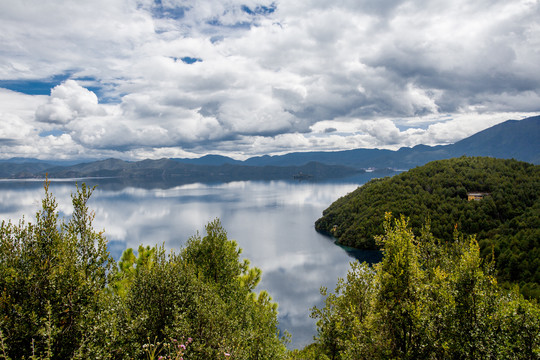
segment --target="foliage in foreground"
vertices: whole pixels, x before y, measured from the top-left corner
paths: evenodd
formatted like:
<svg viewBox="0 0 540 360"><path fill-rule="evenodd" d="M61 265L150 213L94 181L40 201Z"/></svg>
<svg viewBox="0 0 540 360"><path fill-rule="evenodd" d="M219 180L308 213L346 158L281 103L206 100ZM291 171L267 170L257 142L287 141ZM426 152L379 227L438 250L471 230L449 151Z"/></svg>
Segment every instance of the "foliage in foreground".
<svg viewBox="0 0 540 360"><path fill-rule="evenodd" d="M278 335L276 306L265 291L257 294L253 291L260 278L260 270L250 267L247 260L240 261L240 250L235 242L230 240L218 220L207 224L205 236L194 235L179 253L166 253L163 248L139 247L137 255L130 249L126 250L117 265L109 256L103 234L92 228L93 214L86 206L93 190L83 185L72 197L74 209L72 217L67 221L59 219L56 203L46 184L42 208L36 215L36 224L3 222L0 228L0 358L7 359L204 359L384 359L540 358L540 308L537 303L524 300L517 290L509 293L500 289L494 276L493 264L482 260L478 244L474 238L461 236L455 231L450 241L437 241L426 226L416 238L404 217L392 223L389 216L384 223L384 235L377 240L384 249L383 261L371 268L365 264L353 263L346 279L339 279L335 293L321 292L326 296L324 308L313 308L312 316L317 319L318 333L316 342L302 350L287 354L283 339Z"/></svg>
<svg viewBox="0 0 540 360"><path fill-rule="evenodd" d="M279 359L285 356L284 338L279 337L277 327L277 306L264 291L259 294L252 292L260 278L260 269L250 268L248 260L240 261L240 250L235 242L230 240L218 220L208 223L205 237L197 235L188 240L187 246L178 253L166 253L163 248L139 247L138 257L128 248L117 266L107 252L105 236L92 228L93 213L86 207L93 190L84 185L72 196L74 211L69 221L59 219L56 202L46 183L42 209L37 213L35 225L22 220L17 224L3 222L0 227L0 359L142 359L168 355L188 359ZM171 344L177 347L172 351Z"/></svg>
<svg viewBox="0 0 540 360"><path fill-rule="evenodd" d="M493 264L482 261L478 244L474 237L462 237L455 230L451 241L437 242L429 231L429 227L425 227L419 237L415 237L404 217L392 221L388 213L384 225L384 234L377 239L383 247L383 261L372 268L366 264L352 263L346 279L339 279L335 293L329 293L324 289L320 290L325 297L325 307L312 309L312 316L317 319L318 335L317 342L294 354L299 359L540 359L540 306L535 302L526 301L516 289L511 293L500 289L493 274Z"/></svg>

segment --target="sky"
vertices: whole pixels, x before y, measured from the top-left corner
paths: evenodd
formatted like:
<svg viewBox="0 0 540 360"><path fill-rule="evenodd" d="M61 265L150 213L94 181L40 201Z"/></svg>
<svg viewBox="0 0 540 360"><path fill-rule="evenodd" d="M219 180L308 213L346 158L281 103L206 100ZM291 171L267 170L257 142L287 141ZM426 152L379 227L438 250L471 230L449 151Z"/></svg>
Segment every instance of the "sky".
<svg viewBox="0 0 540 360"><path fill-rule="evenodd" d="M63 160L118 158L126 160L199 157L208 154L219 154L241 159L264 154L280 154L299 151L329 151L362 148L396 149L418 145L450 144L508 119L520 119L540 114L540 0L242 0L94 0L90 1L56 0L0 0L0 159L18 157Z"/></svg>

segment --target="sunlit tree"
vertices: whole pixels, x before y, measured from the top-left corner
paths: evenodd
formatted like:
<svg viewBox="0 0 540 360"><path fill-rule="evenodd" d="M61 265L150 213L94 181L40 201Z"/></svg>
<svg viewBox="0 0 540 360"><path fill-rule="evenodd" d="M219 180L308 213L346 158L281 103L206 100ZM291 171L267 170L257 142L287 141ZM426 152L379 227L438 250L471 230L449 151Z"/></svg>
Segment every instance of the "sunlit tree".
<svg viewBox="0 0 540 360"><path fill-rule="evenodd" d="M384 224L385 233L377 239L383 246L383 261L371 268L365 264L352 263L346 280L340 279L334 293L322 292L326 296L324 308L313 308L313 315L317 320L318 334L317 341L302 353L310 358L351 359L373 359L382 358L419 359L504 358L531 359L540 357L540 306L534 301L526 301L518 290L509 292L500 288L494 275L493 261L486 261L481 257L479 246L474 236L463 236L455 229L452 241L439 241L430 234L428 222L419 238L415 237L404 217L392 220L388 214Z"/></svg>
<svg viewBox="0 0 540 360"><path fill-rule="evenodd" d="M90 316L100 312L103 304L102 297L106 292L113 264L102 232L94 231L92 223L94 215L88 208L87 203L93 190L83 184L72 196L73 214L68 221L59 218L56 201L49 190L49 183L45 182L44 188L45 192L41 210L36 213L36 224L28 223L22 220L17 224L3 221L0 230L0 326L6 353L13 358L42 354L48 358L63 359L74 357L84 342L84 338L100 319Z"/></svg>

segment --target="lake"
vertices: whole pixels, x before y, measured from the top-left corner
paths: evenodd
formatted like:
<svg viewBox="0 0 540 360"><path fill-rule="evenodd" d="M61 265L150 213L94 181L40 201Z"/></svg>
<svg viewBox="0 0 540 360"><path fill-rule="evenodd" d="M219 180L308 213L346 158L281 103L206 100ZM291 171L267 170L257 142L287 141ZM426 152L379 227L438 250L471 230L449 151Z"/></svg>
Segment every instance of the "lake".
<svg viewBox="0 0 540 360"><path fill-rule="evenodd" d="M376 174L366 174L338 182L244 181L216 184L188 184L173 186L145 187L131 186L110 181L84 180L89 185L98 184L89 204L96 214L94 226L98 231L104 229L112 256L118 261L124 249L129 247L137 249L140 244L147 245L164 244L167 249L180 249L188 238L198 232L203 236L205 224L218 217L227 231L229 239L234 239L243 250L242 255L263 271L261 283L256 290L267 290L279 306L278 318L281 330L288 330L292 335L291 348L300 348L311 342L316 332L315 321L308 316L313 305L322 306L322 298L319 293L321 285L333 290L339 277L344 277L354 256L368 260L379 259L378 252L358 252L351 254L333 243L332 239L314 231L314 223L321 215L323 210L338 198L354 190ZM42 181L9 181L0 181L0 220L18 220L24 215L27 221L33 222L43 196ZM66 217L72 213L70 194L75 190L75 180L51 182L50 189L58 201L60 215Z"/></svg>

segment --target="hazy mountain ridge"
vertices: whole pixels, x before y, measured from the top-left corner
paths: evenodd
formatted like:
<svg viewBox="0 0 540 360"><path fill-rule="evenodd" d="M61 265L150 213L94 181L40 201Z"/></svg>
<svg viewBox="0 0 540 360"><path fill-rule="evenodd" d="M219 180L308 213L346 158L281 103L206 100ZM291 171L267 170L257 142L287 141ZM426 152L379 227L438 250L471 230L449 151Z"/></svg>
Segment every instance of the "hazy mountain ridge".
<svg viewBox="0 0 540 360"><path fill-rule="evenodd" d="M343 177L368 168L383 168L407 169L426 164L431 161L463 156L486 156L500 158L511 158L540 165L540 115L519 121L508 120L450 145L436 146L418 145L412 148L402 148L396 151L377 149L359 149L330 152L296 152L283 155L254 157L242 161L219 155L208 155L195 159L176 158L172 159L146 160L132 162L115 159L110 159L76 164L19 158L0 161L0 178L31 178L44 177L46 173L52 178L85 177L102 177L182 179L186 181L213 180L236 180L289 178L298 173L310 174L317 178Z"/></svg>
<svg viewBox="0 0 540 360"><path fill-rule="evenodd" d="M337 164L359 168L391 168L406 169L426 164L431 161L463 156L486 156L500 158L511 158L540 165L540 115L518 121L514 120L509 120L477 133L453 144L436 146L418 145L412 148L402 148L396 151L376 149L358 149L345 151L293 153L277 156L266 156L250 158L244 162L255 165L287 165L300 164L304 161L317 161L330 164Z"/></svg>
<svg viewBox="0 0 540 360"><path fill-rule="evenodd" d="M17 164L8 163L4 166L0 165L0 169L6 168L2 173L4 177L13 178L42 178L46 176L50 178L113 178L146 180L154 180L159 179L178 182L216 181L253 180L267 180L290 179L299 174L306 174L317 179L324 179L349 176L362 171L339 165L330 165L313 162L299 166L253 166L229 164L218 165L207 165L185 164L171 159L145 160L134 162L130 162L117 159L107 159L94 162L62 167L58 166L47 168L46 164L39 163Z"/></svg>

